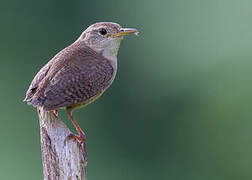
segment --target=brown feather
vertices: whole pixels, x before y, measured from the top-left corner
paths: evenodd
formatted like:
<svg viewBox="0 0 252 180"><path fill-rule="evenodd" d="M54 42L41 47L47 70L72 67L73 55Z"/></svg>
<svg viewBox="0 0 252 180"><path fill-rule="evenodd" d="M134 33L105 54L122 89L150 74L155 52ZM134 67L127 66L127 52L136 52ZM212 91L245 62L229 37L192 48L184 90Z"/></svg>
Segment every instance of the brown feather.
<svg viewBox="0 0 252 180"><path fill-rule="evenodd" d="M27 92L25 101L34 106L42 106L46 110L52 110L57 109L63 107L67 107L75 104L88 102L93 97L98 94L99 94L108 87L111 83L113 76L114 71L110 61L105 58L84 44L77 41L60 52L40 70L33 80Z"/></svg>

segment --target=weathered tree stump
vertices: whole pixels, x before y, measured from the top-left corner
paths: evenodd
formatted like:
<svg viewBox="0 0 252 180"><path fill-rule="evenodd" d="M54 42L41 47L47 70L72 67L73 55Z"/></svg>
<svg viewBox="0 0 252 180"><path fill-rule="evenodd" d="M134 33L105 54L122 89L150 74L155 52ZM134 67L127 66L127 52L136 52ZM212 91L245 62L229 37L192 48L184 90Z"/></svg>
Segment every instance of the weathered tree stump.
<svg viewBox="0 0 252 180"><path fill-rule="evenodd" d="M85 144L80 144L74 139L68 136L72 133L61 120L55 116L53 112L44 111L41 107L38 111L40 128L41 144L42 158L43 168L44 180L86 180L86 170L87 158L84 152L84 148Z"/></svg>

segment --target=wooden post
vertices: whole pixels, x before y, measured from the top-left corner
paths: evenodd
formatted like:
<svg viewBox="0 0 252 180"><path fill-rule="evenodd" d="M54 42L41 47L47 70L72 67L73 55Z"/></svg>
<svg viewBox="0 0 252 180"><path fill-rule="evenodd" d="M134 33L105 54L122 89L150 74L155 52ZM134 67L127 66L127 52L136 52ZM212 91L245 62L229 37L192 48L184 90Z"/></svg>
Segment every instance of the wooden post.
<svg viewBox="0 0 252 180"><path fill-rule="evenodd" d="M41 107L38 111L40 128L41 144L42 158L43 168L44 180L86 180L86 170L87 158L85 153L84 155L84 145L86 144L80 145L75 139L67 137L72 133L61 120L55 116L53 112L44 111Z"/></svg>

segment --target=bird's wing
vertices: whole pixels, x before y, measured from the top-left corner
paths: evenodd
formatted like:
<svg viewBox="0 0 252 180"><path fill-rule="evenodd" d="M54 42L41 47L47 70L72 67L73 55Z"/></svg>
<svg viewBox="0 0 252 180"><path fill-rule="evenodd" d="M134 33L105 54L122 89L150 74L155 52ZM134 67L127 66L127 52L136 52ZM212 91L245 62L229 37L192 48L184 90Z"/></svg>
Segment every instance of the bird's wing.
<svg viewBox="0 0 252 180"><path fill-rule="evenodd" d="M85 102L89 100L93 97L100 93L109 86L112 80L113 74L113 68L108 60L100 56L83 56L82 58L74 59L61 68L50 81L45 90L44 93L45 100L43 106L45 110L51 110L56 109L62 107L68 107L76 104Z"/></svg>
<svg viewBox="0 0 252 180"><path fill-rule="evenodd" d="M32 82L27 92L25 100L29 105L38 106L44 107L45 110L51 110L56 109L62 107L67 107L77 103L81 103L87 101L91 98L103 91L111 82L113 78L114 71L112 66L109 61L100 54L96 52L90 48L78 42L79 43L74 43L60 52L47 64L43 67L35 77Z"/></svg>
<svg viewBox="0 0 252 180"><path fill-rule="evenodd" d="M36 75L32 81L26 93L26 96L24 100L25 101L29 103L29 102L33 100L32 99L33 95L35 94L39 84L44 78L47 74L53 62L52 60L50 61L42 67L38 73Z"/></svg>

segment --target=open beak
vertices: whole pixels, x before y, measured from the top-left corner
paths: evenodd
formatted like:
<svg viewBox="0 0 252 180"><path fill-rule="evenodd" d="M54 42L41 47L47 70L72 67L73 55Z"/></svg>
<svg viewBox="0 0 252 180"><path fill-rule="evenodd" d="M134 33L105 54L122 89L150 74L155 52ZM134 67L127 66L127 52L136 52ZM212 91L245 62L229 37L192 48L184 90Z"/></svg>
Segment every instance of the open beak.
<svg viewBox="0 0 252 180"><path fill-rule="evenodd" d="M131 28L121 28L119 32L118 33L110 34L109 37L122 37L126 35L134 33L136 36L139 32L139 31L135 29Z"/></svg>

